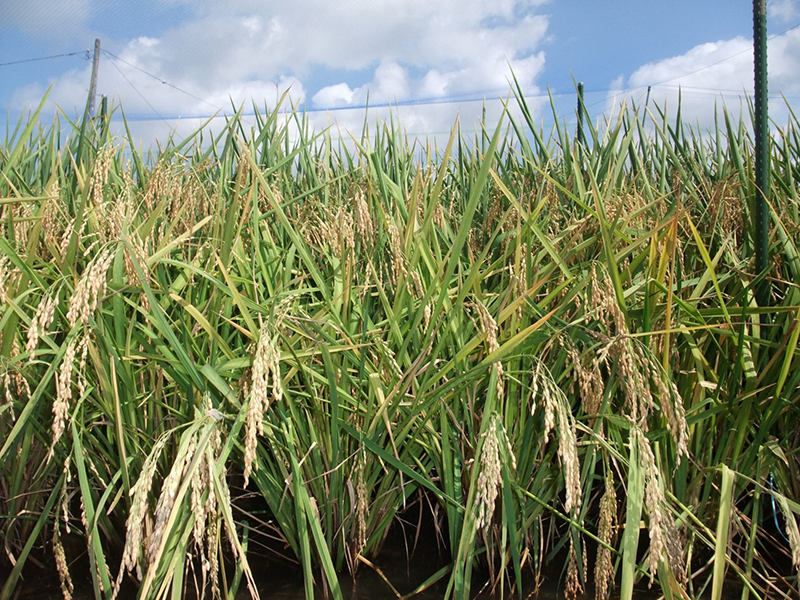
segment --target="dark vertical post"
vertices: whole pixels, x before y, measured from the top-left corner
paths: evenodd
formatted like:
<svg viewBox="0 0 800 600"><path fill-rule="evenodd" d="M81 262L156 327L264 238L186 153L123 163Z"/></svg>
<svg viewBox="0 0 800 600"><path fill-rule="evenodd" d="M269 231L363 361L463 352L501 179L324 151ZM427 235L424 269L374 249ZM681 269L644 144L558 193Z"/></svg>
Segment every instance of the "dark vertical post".
<svg viewBox="0 0 800 600"><path fill-rule="evenodd" d="M583 146L585 142L583 127L584 109L584 86L583 82L579 82L577 86L578 99L577 104L578 121L577 124L577 141L579 145Z"/></svg>
<svg viewBox="0 0 800 600"><path fill-rule="evenodd" d="M90 117L94 117L95 113L95 105L97 86L97 75L99 66L100 50L100 40L98 37L95 41L92 70L91 74L89 96L89 101L88 112Z"/></svg>
<svg viewBox="0 0 800 600"><path fill-rule="evenodd" d="M101 95L100 108L100 118L99 116L101 139L102 143L106 143L109 129L108 108L108 97L104 94Z"/></svg>
<svg viewBox="0 0 800 600"><path fill-rule="evenodd" d="M767 25L766 8L766 0L754 0L753 5L754 35L755 131L755 218L753 230L755 249L756 273L762 273L767 269L769 262L769 219L767 199L770 187L770 162L768 108ZM770 284L765 280L756 291L756 298L759 306L766 306L770 299Z"/></svg>

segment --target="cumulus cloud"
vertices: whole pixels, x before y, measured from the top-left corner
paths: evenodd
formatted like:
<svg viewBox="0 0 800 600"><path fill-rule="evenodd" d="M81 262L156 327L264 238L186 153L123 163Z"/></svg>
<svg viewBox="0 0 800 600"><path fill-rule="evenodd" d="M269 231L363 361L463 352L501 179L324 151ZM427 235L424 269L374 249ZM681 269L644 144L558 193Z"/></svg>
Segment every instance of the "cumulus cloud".
<svg viewBox="0 0 800 600"><path fill-rule="evenodd" d="M249 0L154 0L165 5L180 4L189 16L155 37L140 37L107 45L122 61L102 57L98 90L122 101L127 114L160 114L167 120L205 115L253 99L260 105L271 104L288 87L293 101L303 103L315 73L328 70L341 74L341 79L317 89L311 86L309 106L315 109L339 109L371 103L403 103L481 95L492 101L508 92L512 69L523 88L534 94L546 60L540 48L547 33L548 18L536 12L544 0L370 0L344 0L334 3L324 0L284 3ZM83 109L90 66L67 73L55 81L51 100L64 107ZM413 106L401 111L413 122L406 127L450 129L458 106L443 105L431 107ZM17 90L14 105L36 104L44 90L40 85ZM480 113L480 102L460 106L468 121ZM314 123L329 122L330 115L313 115ZM86 4L90 0L67 0Z"/></svg>
<svg viewBox="0 0 800 600"><path fill-rule="evenodd" d="M768 13L768 18L775 18L783 22L793 21L797 17L799 12L798 7L798 0L771 0L767 3Z"/></svg>
<svg viewBox="0 0 800 600"><path fill-rule="evenodd" d="M606 103L606 109L623 98L641 105L646 95L647 86L651 86L650 101L674 113L680 96L682 114L691 121L699 122L702 127L713 127L716 106L724 105L737 112L746 106L744 99L754 93L752 39L736 38L698 45L681 55L642 65L624 81L615 81ZM780 92L788 97L800 95L800 82L796 77L800 64L800 30L792 30L770 40L768 46L768 58L769 88L771 92ZM778 124L784 123L788 113L785 104L778 93L773 93L770 98L770 114Z"/></svg>

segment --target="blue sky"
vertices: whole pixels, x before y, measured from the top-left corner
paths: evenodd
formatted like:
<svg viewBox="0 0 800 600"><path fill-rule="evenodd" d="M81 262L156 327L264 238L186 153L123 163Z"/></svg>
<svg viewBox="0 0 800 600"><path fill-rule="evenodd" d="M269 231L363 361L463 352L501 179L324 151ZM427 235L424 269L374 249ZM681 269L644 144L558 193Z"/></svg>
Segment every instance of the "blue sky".
<svg viewBox="0 0 800 600"><path fill-rule="evenodd" d="M436 134L449 130L457 115L467 127L480 118L482 98L486 98L490 119L501 111L498 97L507 95L511 67L527 94L532 107L545 122L551 119L544 95L550 87L563 117L574 120L574 78L585 83L589 112L598 118L626 99L643 103L648 85L654 85L650 101L674 107L681 86L683 115L710 127L716 102L740 110L742 94L752 93L752 2L724 0L672 0L664 3L635 0L364 0L296 0L290 3L259 0L147 0L135 3L110 0L3 0L0 10L0 63L77 52L71 56L0 66L0 101L12 117L37 104L50 84L53 88L45 113L52 115L57 106L73 117L85 104L91 66L84 54L99 36L103 47L97 91L122 104L142 140L165 137L172 128L188 132L204 117L251 100L273 106L277 95L288 89L292 100L311 110L312 123L321 128L335 119L342 129L360 129L367 95L375 116L385 116L393 102L405 128L412 134ZM779 124L787 115L780 94L800 99L800 26L800 0L769 0L769 34L775 36L769 48L771 112Z"/></svg>

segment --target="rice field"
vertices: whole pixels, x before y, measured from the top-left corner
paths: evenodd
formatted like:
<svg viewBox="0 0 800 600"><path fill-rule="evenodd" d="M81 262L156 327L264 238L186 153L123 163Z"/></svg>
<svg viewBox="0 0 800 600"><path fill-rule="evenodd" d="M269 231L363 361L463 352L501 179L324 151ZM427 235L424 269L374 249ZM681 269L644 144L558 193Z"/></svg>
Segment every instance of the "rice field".
<svg viewBox="0 0 800 600"><path fill-rule="evenodd" d="M131 136L114 138L103 120L41 122L40 109L8 129L0 147L0 378L0 464L1 600L13 598L44 570L58 573L65 599L74 593L73 580L89 578L97 599L132 593L144 598L259 596L252 565L265 557L300 565L307 597L343 598L342 582L376 566L388 534L401 526L411 553L422 526L433 529L444 565L411 590L401 581L387 581L387 591L403 598L441 584L448 599L472 598L482 589L509 599L554 578L566 598L630 598L647 589L666 598L797 598L800 567L800 259L798 255L800 124L796 118L776 129L771 148L770 269L756 273L751 232L754 193L751 118L720 110L715 131L702 131L665 112L625 107L598 128L586 123L584 145L562 122L546 133L517 89L501 120L469 135L456 124L446 144L412 142L396 122L377 123L347 142L312 129L302 114L257 111L253 128L238 113L217 133L202 128L184 140L169 139L153 152L138 151ZM758 306L756 290L768 284L770 304Z"/></svg>

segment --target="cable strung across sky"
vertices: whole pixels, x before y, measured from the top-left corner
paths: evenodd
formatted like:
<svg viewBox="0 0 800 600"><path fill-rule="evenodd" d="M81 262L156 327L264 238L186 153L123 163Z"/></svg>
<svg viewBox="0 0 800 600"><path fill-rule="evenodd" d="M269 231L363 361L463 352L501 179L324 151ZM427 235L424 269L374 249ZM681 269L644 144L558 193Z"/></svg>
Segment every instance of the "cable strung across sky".
<svg viewBox="0 0 800 600"><path fill-rule="evenodd" d="M78 55L83 54L87 60L90 58L88 49L83 51L78 51L47 56L23 59L7 62L0 63L0 67L47 60Z"/></svg>
<svg viewBox="0 0 800 600"><path fill-rule="evenodd" d="M63 58L83 58L84 52L66 52L83 46L90 32L110 44L97 52L105 66L99 66L96 92L124 105L127 119L144 122L137 131L148 138L188 127L190 121L248 113L250 104L275 106L286 93L286 103L308 114L315 128L335 123L344 130L360 127L365 108L378 117L394 110L410 130L422 133L448 131L454 119L467 123L498 115L513 86L529 101L534 120L552 121L550 102L570 124L577 80L584 81L586 117L593 120L614 114L621 103L642 109L683 104L683 115L711 126L716 105L744 103L752 93L749 53L752 45L749 10L723 0L695 4L690 0L675 0L667 7L657 2L632 12L622 2L600 9L577 0L537 3L515 0L490 3L468 0L458 6L414 0L396 21L386 22L381 4L392 0L377 0L309 13L290 4L255 5L235 10L228 2L210 3L203 11L168 10L156 0L142 0L154 10L130 9L119 0L83 13L65 11L34 17L26 11L0 23L0 54L5 78L0 97L14 118L48 94L46 107L77 116L84 108L87 89L92 96L88 65L67 62ZM787 119L788 109L780 100L800 97L800 81L793 76L800 68L800 0L767 0L772 2L770 97L776 123ZM117 15L114 29L104 19L112 12ZM448 27L431 29L431 23L446 23Z"/></svg>

